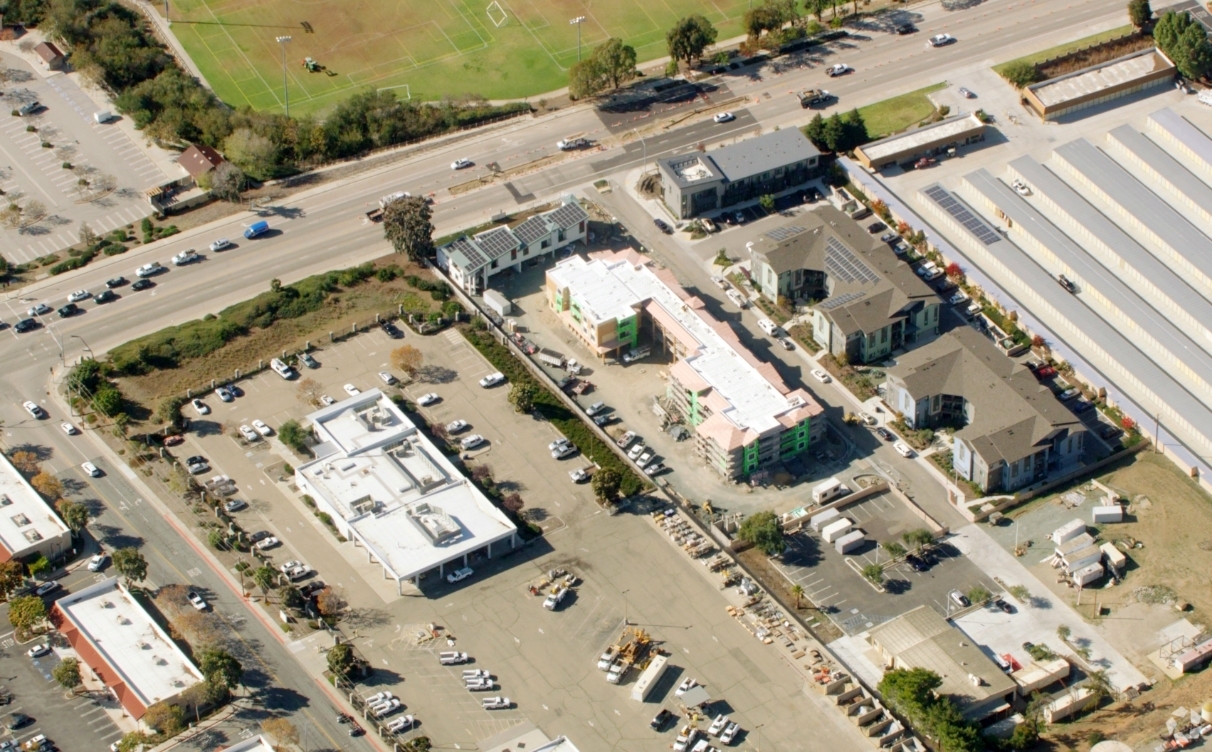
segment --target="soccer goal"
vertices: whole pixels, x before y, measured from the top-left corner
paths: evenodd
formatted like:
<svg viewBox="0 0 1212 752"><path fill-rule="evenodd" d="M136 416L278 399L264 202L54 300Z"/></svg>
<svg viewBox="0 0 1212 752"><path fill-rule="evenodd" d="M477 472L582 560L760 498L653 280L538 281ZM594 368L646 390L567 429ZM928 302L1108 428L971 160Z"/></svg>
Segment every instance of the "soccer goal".
<svg viewBox="0 0 1212 752"><path fill-rule="evenodd" d="M498 0L494 0L486 7L486 13L490 21L498 28L504 27L508 20L508 15L501 6Z"/></svg>

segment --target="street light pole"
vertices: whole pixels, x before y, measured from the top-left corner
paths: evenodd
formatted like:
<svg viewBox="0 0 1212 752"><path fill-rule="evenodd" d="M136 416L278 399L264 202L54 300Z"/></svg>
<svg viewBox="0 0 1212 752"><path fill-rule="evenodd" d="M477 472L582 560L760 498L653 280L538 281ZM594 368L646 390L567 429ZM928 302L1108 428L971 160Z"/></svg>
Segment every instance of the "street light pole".
<svg viewBox="0 0 1212 752"><path fill-rule="evenodd" d="M276 41L281 44L282 50L283 80L284 91L285 113L289 118L289 99L287 74L286 53L286 44L293 40L291 36L277 36Z"/></svg>
<svg viewBox="0 0 1212 752"><path fill-rule="evenodd" d="M569 24L577 26L578 48L578 62L581 62L581 24L586 20L586 16L579 16L569 21Z"/></svg>

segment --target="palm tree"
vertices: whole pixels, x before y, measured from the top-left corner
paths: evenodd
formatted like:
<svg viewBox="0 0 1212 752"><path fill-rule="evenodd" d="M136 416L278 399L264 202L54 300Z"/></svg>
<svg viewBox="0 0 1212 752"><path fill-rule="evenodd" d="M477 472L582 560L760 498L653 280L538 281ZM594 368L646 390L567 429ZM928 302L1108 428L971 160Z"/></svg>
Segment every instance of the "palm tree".
<svg viewBox="0 0 1212 752"><path fill-rule="evenodd" d="M791 593L795 598L795 607L798 611L800 607L802 597L804 593L804 589L801 585L797 584L791 588Z"/></svg>

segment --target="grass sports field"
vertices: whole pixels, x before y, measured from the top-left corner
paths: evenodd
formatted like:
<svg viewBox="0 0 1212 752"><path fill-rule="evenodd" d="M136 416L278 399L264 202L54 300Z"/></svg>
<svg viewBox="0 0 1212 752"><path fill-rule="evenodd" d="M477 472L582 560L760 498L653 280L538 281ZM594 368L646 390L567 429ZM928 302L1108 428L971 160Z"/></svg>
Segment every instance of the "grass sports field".
<svg viewBox="0 0 1212 752"><path fill-rule="evenodd" d="M286 63L292 113L321 112L361 87L396 90L402 98L429 100L472 92L492 99L523 98L566 86L566 69L577 61L577 29L568 21L582 15L582 51L614 35L634 46L641 61L666 55L665 32L679 17L700 12L718 27L720 40L740 34L740 20L749 0L604 0L322 0L172 0L172 29L219 96L231 105L272 111L283 107L282 49L275 37L289 34ZM309 72L301 65L306 56L327 67L327 72Z"/></svg>

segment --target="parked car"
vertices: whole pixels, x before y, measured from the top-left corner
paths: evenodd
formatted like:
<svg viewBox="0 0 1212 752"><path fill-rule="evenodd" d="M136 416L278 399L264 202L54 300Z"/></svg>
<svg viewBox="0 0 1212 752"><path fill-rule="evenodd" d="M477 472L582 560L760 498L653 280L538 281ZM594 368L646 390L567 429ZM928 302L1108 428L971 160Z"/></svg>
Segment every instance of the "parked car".
<svg viewBox="0 0 1212 752"><path fill-rule="evenodd" d="M502 709L507 709L511 707L512 701L507 697L498 696L481 699L482 707L487 710Z"/></svg>
<svg viewBox="0 0 1212 752"><path fill-rule="evenodd" d="M385 371L380 371L382 372L378 372L378 376L385 384L389 386L393 385L397 383L397 379L390 373Z"/></svg>
<svg viewBox="0 0 1212 752"><path fill-rule="evenodd" d="M229 513L239 511L247 507L247 503L242 500L236 499L232 499L224 504L224 510Z"/></svg>
<svg viewBox="0 0 1212 752"><path fill-rule="evenodd" d="M893 447L897 453L906 458L910 458L914 456L914 453L911 447L903 441L896 441L893 445Z"/></svg>
<svg viewBox="0 0 1212 752"><path fill-rule="evenodd" d="M35 645L26 651L27 656L34 658L50 653L51 651L48 644L44 643L40 643ZM10 725L10 729L14 727ZM17 718L15 714L14 719Z"/></svg>
<svg viewBox="0 0 1212 752"><path fill-rule="evenodd" d="M270 536L254 543L255 548L262 551L270 549L280 545L280 540L273 536Z"/></svg>
<svg viewBox="0 0 1212 752"><path fill-rule="evenodd" d="M586 415L592 417L606 409L605 402L599 401L586 408Z"/></svg>
<svg viewBox="0 0 1212 752"><path fill-rule="evenodd" d="M199 415L206 415L210 413L210 408L199 399L195 398L191 402L192 407L197 411Z"/></svg>
<svg viewBox="0 0 1212 752"><path fill-rule="evenodd" d="M616 441L616 445L622 449L626 449L636 437L638 435L633 431L628 431Z"/></svg>
<svg viewBox="0 0 1212 752"><path fill-rule="evenodd" d="M1071 408L1074 413L1080 414L1085 412L1094 408L1094 403L1083 399L1079 399L1072 404Z"/></svg>
<svg viewBox="0 0 1212 752"><path fill-rule="evenodd" d="M654 476L665 470L666 466L661 461L657 461L642 468L646 476Z"/></svg>
<svg viewBox="0 0 1212 752"><path fill-rule="evenodd" d="M665 234L672 234L674 230L671 226L662 219L656 218L654 221L654 225Z"/></svg>
<svg viewBox="0 0 1212 752"><path fill-rule="evenodd" d="M1021 179L1017 179L1012 182L1011 187L1021 196L1026 197L1031 195L1032 191Z"/></svg>
<svg viewBox="0 0 1212 752"><path fill-rule="evenodd" d="M650 722L650 727L654 730L661 731L676 717L669 709L662 708L654 718Z"/></svg>
<svg viewBox="0 0 1212 752"><path fill-rule="evenodd" d="M584 468L578 468L568 472L573 483L579 483L586 480L590 477Z"/></svg>
<svg viewBox="0 0 1212 752"><path fill-rule="evenodd" d="M975 98L975 94L971 91L962 87L958 89L958 93L965 98L972 99L970 98Z"/></svg>
<svg viewBox="0 0 1212 752"><path fill-rule="evenodd" d="M204 611L208 609L208 603L201 595L194 591L189 591L187 598L193 607L199 611Z"/></svg>
<svg viewBox="0 0 1212 752"><path fill-rule="evenodd" d="M641 441L633 446L628 453L628 457L634 461L647 449Z"/></svg>
<svg viewBox="0 0 1212 752"><path fill-rule="evenodd" d="M951 590L948 597L958 606L961 608L966 608L972 605L971 604L970 600L958 590Z"/></svg>
<svg viewBox="0 0 1212 752"><path fill-rule="evenodd" d="M217 387L214 393L222 402L232 402L234 399L234 395L227 387Z"/></svg>
<svg viewBox="0 0 1212 752"><path fill-rule="evenodd" d="M417 398L417 404L423 407L431 405L440 400L440 396L436 393L430 393L424 394Z"/></svg>
<svg viewBox="0 0 1212 752"><path fill-rule="evenodd" d="M505 376L500 372L494 372L481 379L478 383L481 388L489 388L497 385L505 381Z"/></svg>
<svg viewBox="0 0 1212 752"><path fill-rule="evenodd" d="M561 436L549 443L548 447L547 447L549 451L553 451L557 449L562 446L566 445L570 443L566 437Z"/></svg>
<svg viewBox="0 0 1212 752"><path fill-rule="evenodd" d="M1098 430L1098 435L1104 439L1111 439L1117 437L1122 433L1122 429L1117 426L1109 424L1102 424Z"/></svg>
<svg viewBox="0 0 1212 752"><path fill-rule="evenodd" d="M461 447L465 450L473 449L486 442L485 441L484 437L478 434L474 434L461 440L460 443Z"/></svg>
<svg viewBox="0 0 1212 752"><path fill-rule="evenodd" d="M306 353L299 354L299 359L307 368L312 369L318 368L319 364L310 353Z"/></svg>
<svg viewBox="0 0 1212 752"><path fill-rule="evenodd" d="M351 384L345 384L342 389L350 396L357 396L362 392L357 387Z"/></svg>
<svg viewBox="0 0 1212 752"><path fill-rule="evenodd" d="M727 726L721 734L720 733L719 739L722 744L729 745L732 743L740 729L739 723L731 722Z"/></svg>
<svg viewBox="0 0 1212 752"><path fill-rule="evenodd" d="M87 567L88 571L95 572L101 571L109 561L109 556L104 553L98 553L90 558Z"/></svg>
<svg viewBox="0 0 1212 752"><path fill-rule="evenodd" d="M831 376L825 371L821 369L813 369L810 374L820 382L826 384L831 382L832 380Z"/></svg>
<svg viewBox="0 0 1212 752"><path fill-rule="evenodd" d="M51 580L41 584L35 588L34 595L40 597L48 594L60 588L60 584L56 580Z"/></svg>
<svg viewBox="0 0 1212 752"><path fill-rule="evenodd" d="M445 429L448 434L457 434L467 429L469 424L463 420L459 419L445 425Z"/></svg>
<svg viewBox="0 0 1212 752"><path fill-rule="evenodd" d="M1062 401L1067 401L1076 397L1080 394L1080 390L1074 387L1071 387L1061 392L1056 396Z"/></svg>
<svg viewBox="0 0 1212 752"><path fill-rule="evenodd" d="M1064 275L1062 274L1057 276L1057 281L1060 286L1068 292L1075 295L1077 291L1076 285Z"/></svg>
<svg viewBox="0 0 1212 752"><path fill-rule="evenodd" d="M905 559L906 562L912 570L919 573L927 571L929 567L921 558L914 554L908 554Z"/></svg>
<svg viewBox="0 0 1212 752"><path fill-rule="evenodd" d="M635 461L636 465L642 469L651 462L655 455L654 451L650 449L646 449Z"/></svg>
<svg viewBox="0 0 1212 752"><path fill-rule="evenodd" d="M699 686L697 681L693 678L689 677L682 681L675 691L675 696L680 697L694 687Z"/></svg>
<svg viewBox="0 0 1212 752"><path fill-rule="evenodd" d="M577 447L570 443L566 443L551 451L551 455L553 459L562 459L576 453Z"/></svg>
<svg viewBox="0 0 1212 752"><path fill-rule="evenodd" d="M259 433L251 427L247 425L240 425L238 431L248 442L254 442L259 441L261 437Z"/></svg>
<svg viewBox="0 0 1212 752"><path fill-rule="evenodd" d="M471 576L475 571L469 567L463 567L447 575L446 579L451 584L456 583Z"/></svg>
<svg viewBox="0 0 1212 752"><path fill-rule="evenodd" d="M1001 599L994 601L994 606L1000 610L1007 614L1014 614L1016 611L1015 607Z"/></svg>
<svg viewBox="0 0 1212 752"><path fill-rule="evenodd" d="M335 404L335 400L331 397L325 394L319 397L320 402L324 406L330 406Z"/></svg>

